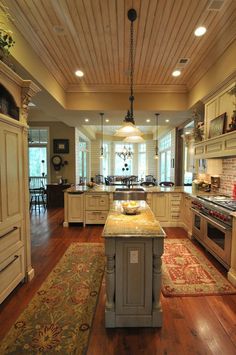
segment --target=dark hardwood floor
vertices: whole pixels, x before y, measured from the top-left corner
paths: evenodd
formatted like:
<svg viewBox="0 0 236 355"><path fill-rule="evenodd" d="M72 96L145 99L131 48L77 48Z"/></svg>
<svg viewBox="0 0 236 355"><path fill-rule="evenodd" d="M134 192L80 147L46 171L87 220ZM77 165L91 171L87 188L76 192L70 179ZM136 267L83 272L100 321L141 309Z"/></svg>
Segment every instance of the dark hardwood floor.
<svg viewBox="0 0 236 355"><path fill-rule="evenodd" d="M174 298L161 297L164 319L162 328L135 328L105 329L104 322L105 286L103 281L95 315L87 355L120 355L124 354L131 355L147 354L152 355L171 355L198 354L231 355L236 354L236 295L195 297L178 297ZM101 235L103 226L88 226L84 228L79 224L63 229L63 209L53 209L40 214L38 212L31 215L32 251L32 264L35 270L35 278L29 283L19 285L3 303L0 307L0 339L2 339L23 310L49 273L60 259L71 242L103 242ZM180 228L165 228L168 238L186 238L186 233ZM209 258L222 273L226 275L225 269L207 253L206 254Z"/></svg>

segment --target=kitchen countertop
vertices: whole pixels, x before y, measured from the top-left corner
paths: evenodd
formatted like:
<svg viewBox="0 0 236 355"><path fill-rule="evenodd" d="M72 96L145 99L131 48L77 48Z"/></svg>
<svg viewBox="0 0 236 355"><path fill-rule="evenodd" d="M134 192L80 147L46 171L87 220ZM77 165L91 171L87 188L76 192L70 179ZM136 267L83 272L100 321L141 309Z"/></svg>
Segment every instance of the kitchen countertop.
<svg viewBox="0 0 236 355"><path fill-rule="evenodd" d="M165 237L165 234L159 223L156 219L153 213L148 205L145 201L139 201L139 212L135 215L126 215L123 211L122 205L122 201L114 201L110 209L104 228L102 236L106 238L107 237L148 237L152 238L157 237Z"/></svg>
<svg viewBox="0 0 236 355"><path fill-rule="evenodd" d="M153 187L142 187L143 188L145 192L155 193L156 192L160 192L185 193L194 196L206 194L207 195L213 194L215 193L211 193L202 191L193 191L192 186L185 186L163 187L155 186ZM64 191L71 194L80 194L85 192L88 193L111 193L115 192L117 187L115 186L103 185L99 185L95 186L92 188L90 188L86 186L77 185L69 188ZM141 186L136 186L133 188L137 187Z"/></svg>

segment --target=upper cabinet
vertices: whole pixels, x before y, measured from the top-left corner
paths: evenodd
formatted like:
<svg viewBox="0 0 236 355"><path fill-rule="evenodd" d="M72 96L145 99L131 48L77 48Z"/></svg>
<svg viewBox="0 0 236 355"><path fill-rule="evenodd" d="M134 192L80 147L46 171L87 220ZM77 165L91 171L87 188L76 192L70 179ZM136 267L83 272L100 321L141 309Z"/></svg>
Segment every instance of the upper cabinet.
<svg viewBox="0 0 236 355"><path fill-rule="evenodd" d="M0 62L0 115L2 114L7 117L17 120L23 124L27 124L28 110L28 105L34 95L40 91L39 87L30 80L24 80L15 73L14 71L1 61Z"/></svg>
<svg viewBox="0 0 236 355"><path fill-rule="evenodd" d="M194 146L194 153L196 159L208 158L212 158L232 156L236 156L236 130L229 132L229 126L232 120L233 111L235 110L234 104L235 96L228 93L236 85L236 81L219 92L205 103L205 123L204 132L205 140L197 143ZM225 120L220 116L226 114ZM215 118L220 117L217 119Z"/></svg>

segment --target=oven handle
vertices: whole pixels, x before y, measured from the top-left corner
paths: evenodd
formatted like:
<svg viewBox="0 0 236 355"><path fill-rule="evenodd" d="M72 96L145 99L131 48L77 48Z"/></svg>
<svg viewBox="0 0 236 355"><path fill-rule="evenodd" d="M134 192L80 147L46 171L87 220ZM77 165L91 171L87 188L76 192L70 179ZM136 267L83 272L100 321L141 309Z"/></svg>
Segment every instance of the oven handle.
<svg viewBox="0 0 236 355"><path fill-rule="evenodd" d="M195 208L191 208L192 211L198 215L204 218L211 223L216 226L224 230L225 231L231 230L233 228L229 227L227 228L220 224L216 222L210 218L194 209Z"/></svg>

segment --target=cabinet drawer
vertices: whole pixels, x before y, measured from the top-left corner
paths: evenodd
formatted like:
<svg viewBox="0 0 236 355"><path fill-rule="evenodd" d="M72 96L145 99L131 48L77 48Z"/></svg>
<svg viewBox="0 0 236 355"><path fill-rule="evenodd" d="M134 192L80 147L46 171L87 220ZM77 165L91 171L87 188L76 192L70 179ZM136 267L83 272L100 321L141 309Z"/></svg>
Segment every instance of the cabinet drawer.
<svg viewBox="0 0 236 355"><path fill-rule="evenodd" d="M2 262L0 264L0 304L10 293L19 283L25 276L25 271L24 252L24 248L22 247Z"/></svg>
<svg viewBox="0 0 236 355"><path fill-rule="evenodd" d="M105 224L107 218L108 212L109 211L86 211L86 224Z"/></svg>
<svg viewBox="0 0 236 355"><path fill-rule="evenodd" d="M179 220L180 216L179 212L171 212L171 217L170 215L171 219L172 220Z"/></svg>
<svg viewBox="0 0 236 355"><path fill-rule="evenodd" d="M108 210L109 208L109 198L108 194L88 194L87 196L86 194L85 204L86 210L97 210Z"/></svg>
<svg viewBox="0 0 236 355"><path fill-rule="evenodd" d="M20 223L17 223L13 226L8 228L1 231L0 236L0 262L5 259L14 252L14 251L19 249L23 244L23 238L22 227Z"/></svg>
<svg viewBox="0 0 236 355"><path fill-rule="evenodd" d="M180 207L180 200L173 200L175 201L171 200L170 203L171 208L174 207Z"/></svg>
<svg viewBox="0 0 236 355"><path fill-rule="evenodd" d="M181 194L172 194L174 193L170 194L170 201L180 201L181 199Z"/></svg>
<svg viewBox="0 0 236 355"><path fill-rule="evenodd" d="M170 211L171 209L171 213L174 212L180 212L180 206L179 205L177 206L171 206L171 207Z"/></svg>

